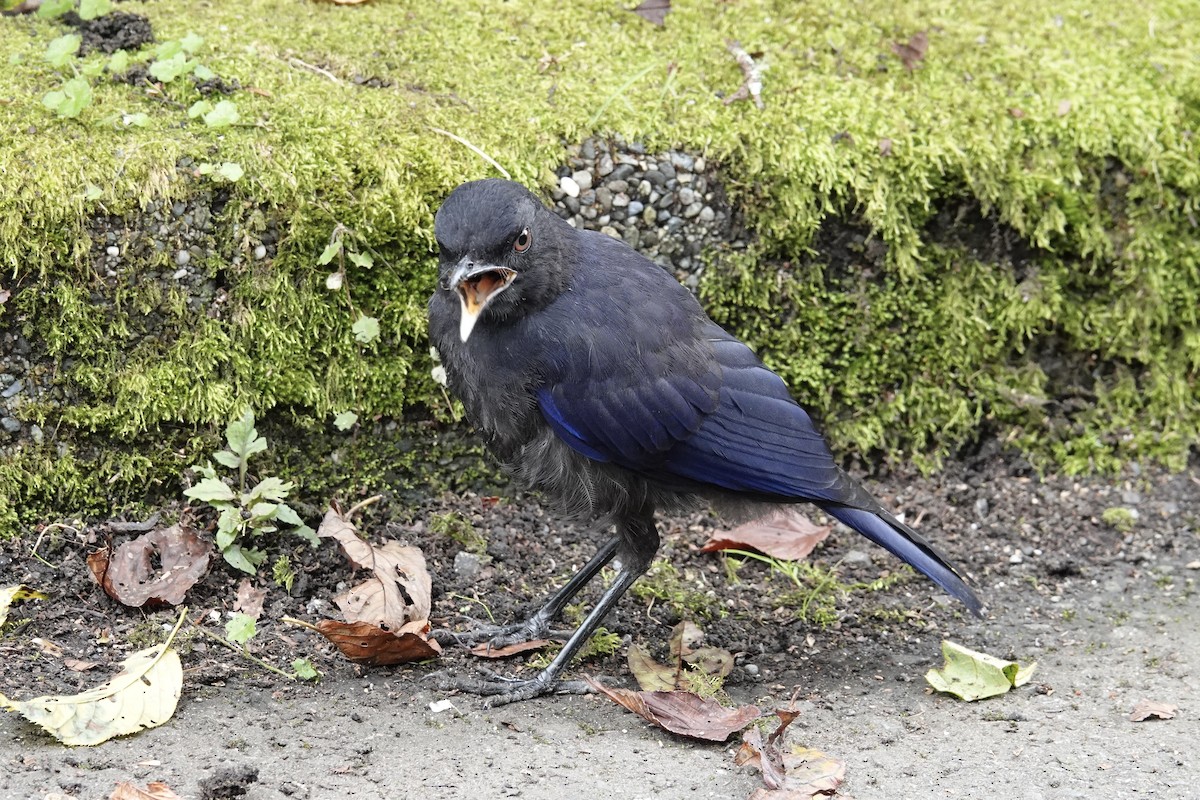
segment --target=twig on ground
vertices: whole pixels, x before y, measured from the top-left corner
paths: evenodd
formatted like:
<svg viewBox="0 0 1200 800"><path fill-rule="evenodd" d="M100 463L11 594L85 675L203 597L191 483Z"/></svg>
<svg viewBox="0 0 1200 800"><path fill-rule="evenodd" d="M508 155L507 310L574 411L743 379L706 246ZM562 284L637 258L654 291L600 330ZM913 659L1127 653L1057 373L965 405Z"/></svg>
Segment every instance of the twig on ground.
<svg viewBox="0 0 1200 800"><path fill-rule="evenodd" d="M510 173L494 159L477 146L469 141L455 134L440 128L429 126L430 130L445 136L463 145L474 152L490 164L496 169L507 179L511 179Z"/></svg>
<svg viewBox="0 0 1200 800"><path fill-rule="evenodd" d="M743 82L736 92L725 99L723 104L727 105L742 99L751 98L759 110L765 107L761 95L763 84L762 76L765 66L757 64L754 59L736 40L728 39L726 43L728 49L735 58L745 77Z"/></svg>

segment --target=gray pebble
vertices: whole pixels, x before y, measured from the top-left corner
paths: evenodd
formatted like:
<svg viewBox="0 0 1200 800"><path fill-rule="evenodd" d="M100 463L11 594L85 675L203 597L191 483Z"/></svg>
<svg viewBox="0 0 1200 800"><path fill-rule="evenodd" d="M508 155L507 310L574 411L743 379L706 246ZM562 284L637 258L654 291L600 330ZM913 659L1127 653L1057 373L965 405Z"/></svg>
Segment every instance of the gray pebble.
<svg viewBox="0 0 1200 800"><path fill-rule="evenodd" d="M715 213L711 207L704 206L699 213L698 218L701 222L706 223L712 222L715 217Z"/></svg>
<svg viewBox="0 0 1200 800"><path fill-rule="evenodd" d="M188 270L185 268L181 268L175 272L172 277L176 280L180 280L184 278L188 275Z"/></svg>
<svg viewBox="0 0 1200 800"><path fill-rule="evenodd" d="M21 429L21 423L13 417L4 417L0 419L0 426L9 433L18 433Z"/></svg>
<svg viewBox="0 0 1200 800"><path fill-rule="evenodd" d="M257 260L262 260L266 257L267 253L267 249L264 244L260 244L255 247L253 256Z"/></svg>
<svg viewBox="0 0 1200 800"><path fill-rule="evenodd" d="M630 217L640 215L645 206L642 202L635 200L629 202L627 209L627 212Z"/></svg>
<svg viewBox="0 0 1200 800"><path fill-rule="evenodd" d="M115 245L111 245L106 248L106 254L110 257L114 258L120 256L120 248Z"/></svg>
<svg viewBox="0 0 1200 800"><path fill-rule="evenodd" d="M679 191L678 196L680 201L684 206L688 206L696 202L695 192L691 189L685 187Z"/></svg>
<svg viewBox="0 0 1200 800"><path fill-rule="evenodd" d="M191 254L186 250L181 250L176 253L175 258L176 263L180 266L185 266L191 261Z"/></svg>
<svg viewBox="0 0 1200 800"><path fill-rule="evenodd" d="M579 170L581 171L574 172L571 177L577 185L581 191L586 190L591 188L593 184L593 179L591 173L585 170Z"/></svg>
<svg viewBox="0 0 1200 800"><path fill-rule="evenodd" d="M597 172L602 177L608 176L613 172L614 166L611 156L606 154L602 155L598 163Z"/></svg>
<svg viewBox="0 0 1200 800"><path fill-rule="evenodd" d="M624 208L629 206L630 200L626 194L622 192L617 192L612 199L612 206L615 208Z"/></svg>
<svg viewBox="0 0 1200 800"><path fill-rule="evenodd" d="M479 556L473 553L466 551L460 551L454 558L453 566L456 574L460 577L469 580L473 579L477 577L482 567L482 562Z"/></svg>
<svg viewBox="0 0 1200 800"><path fill-rule="evenodd" d="M565 176L560 179L560 188L566 196L573 197L578 197L581 189L580 185L572 178L568 176Z"/></svg>
<svg viewBox="0 0 1200 800"><path fill-rule="evenodd" d="M15 380L0 393L0 397L7 399L16 395L23 391L24 387L22 380Z"/></svg>

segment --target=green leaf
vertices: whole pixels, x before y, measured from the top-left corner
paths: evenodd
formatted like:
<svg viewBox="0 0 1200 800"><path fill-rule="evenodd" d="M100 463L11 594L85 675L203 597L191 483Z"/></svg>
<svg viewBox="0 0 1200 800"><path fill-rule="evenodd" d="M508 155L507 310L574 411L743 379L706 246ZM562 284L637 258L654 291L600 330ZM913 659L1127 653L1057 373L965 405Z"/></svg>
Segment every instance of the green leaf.
<svg viewBox="0 0 1200 800"><path fill-rule="evenodd" d="M243 461L248 460L249 456L267 449L266 440L259 436L254 426L255 418L252 410L248 409L237 419L231 422L226 428L226 439L230 450Z"/></svg>
<svg viewBox="0 0 1200 800"><path fill-rule="evenodd" d="M63 67L75 58L82 42L81 36L77 34L67 34L50 41L44 54L45 60L55 67Z"/></svg>
<svg viewBox="0 0 1200 800"><path fill-rule="evenodd" d="M190 469L202 478L211 478L215 479L217 476L215 469L208 462L202 465L198 464L190 466Z"/></svg>
<svg viewBox="0 0 1200 800"><path fill-rule="evenodd" d="M192 104L187 111L187 116L192 119L196 119L210 112L213 108L212 103L207 100L199 100Z"/></svg>
<svg viewBox="0 0 1200 800"><path fill-rule="evenodd" d="M339 236L329 243L322 252L317 261L318 265L324 265L328 264L341 252L342 246L342 241Z"/></svg>
<svg viewBox="0 0 1200 800"><path fill-rule="evenodd" d="M110 0L80 0L79 9L78 13L81 19L85 20L91 20L108 14L112 9Z"/></svg>
<svg viewBox="0 0 1200 800"><path fill-rule="evenodd" d="M218 519L218 549L224 549L229 546L241 531L243 524L243 519L241 509L233 506L228 506L220 512ZM220 534L232 534L232 537L222 540Z"/></svg>
<svg viewBox="0 0 1200 800"><path fill-rule="evenodd" d="M225 631L228 639L238 644L244 645L256 635L256 623L255 619L241 612L235 612L225 625Z"/></svg>
<svg viewBox="0 0 1200 800"><path fill-rule="evenodd" d="M195 65L189 62L185 53L179 52L169 58L156 60L149 66L149 73L153 78L164 83L170 83L188 72L190 68Z"/></svg>
<svg viewBox="0 0 1200 800"><path fill-rule="evenodd" d="M347 252L347 258L354 264L362 268L371 268L373 265L373 259L371 255L367 253Z"/></svg>
<svg viewBox="0 0 1200 800"><path fill-rule="evenodd" d="M37 16L45 19L54 18L62 15L73 9L74 5L74 0L44 0L37 10Z"/></svg>
<svg viewBox="0 0 1200 800"><path fill-rule="evenodd" d="M320 674L309 659L303 658L298 658L292 662L292 668L297 678L309 681L314 681L320 679Z"/></svg>
<svg viewBox="0 0 1200 800"><path fill-rule="evenodd" d="M78 67L78 74L86 77L93 78L102 74L105 66L104 62L92 60L92 61L85 62Z"/></svg>
<svg viewBox="0 0 1200 800"><path fill-rule="evenodd" d="M43 99L43 104L64 118L76 118L92 101L92 90L87 80L81 77L76 77L64 83L60 90L50 92Z"/></svg>
<svg viewBox="0 0 1200 800"><path fill-rule="evenodd" d="M310 527L306 525L301 525L290 532L306 541L314 549L318 547L320 543L319 538L314 530Z"/></svg>
<svg viewBox="0 0 1200 800"><path fill-rule="evenodd" d="M221 128L228 127L236 123L240 117L236 104L228 100L220 100L211 111L204 115L203 119L206 125L210 128Z"/></svg>
<svg viewBox="0 0 1200 800"><path fill-rule="evenodd" d="M339 430L344 431L348 430L354 426L358 419L357 414L351 411L345 411L336 415L333 422L334 426Z"/></svg>
<svg viewBox="0 0 1200 800"><path fill-rule="evenodd" d="M232 488L216 478L205 478L194 486L184 491L186 497L203 502L210 502L217 501L232 502L236 496Z"/></svg>
<svg viewBox="0 0 1200 800"><path fill-rule="evenodd" d="M971 649L943 639L942 649L945 662L942 671L930 670L925 676L927 681L935 690L955 695L961 699L971 701L1002 694L1028 681L1037 663L1032 663L1022 668L1015 662L1007 661Z"/></svg>
<svg viewBox="0 0 1200 800"><path fill-rule="evenodd" d="M182 38L179 43L182 49L189 54L195 54L205 42L204 38L193 32L190 32Z"/></svg>
<svg viewBox="0 0 1200 800"><path fill-rule="evenodd" d="M194 68L192 73L195 78L201 81L208 81L217 77L215 72L203 64L197 64Z"/></svg>
<svg viewBox="0 0 1200 800"><path fill-rule="evenodd" d="M215 543L218 549L223 552L229 549L235 542L239 531L236 528L232 530L219 529L214 538Z"/></svg>
<svg viewBox="0 0 1200 800"><path fill-rule="evenodd" d="M251 517L251 524L258 528L260 523L275 519L279 504L267 502L258 502L250 506L249 510Z"/></svg>
<svg viewBox="0 0 1200 800"><path fill-rule="evenodd" d="M108 62L107 68L110 73L116 74L125 72L129 68L130 57L127 51L120 49L113 53Z"/></svg>
<svg viewBox="0 0 1200 800"><path fill-rule="evenodd" d="M85 185L84 194L84 199L90 202L93 202L99 199L103 196L102 190L94 184L89 183Z"/></svg>
<svg viewBox="0 0 1200 800"><path fill-rule="evenodd" d="M379 337L380 333L380 326L378 320L372 317L362 316L353 324L352 328L356 340L364 344L369 344Z"/></svg>
<svg viewBox="0 0 1200 800"><path fill-rule="evenodd" d="M235 182L244 176L244 171L240 164L233 162L223 162L217 171L219 175L231 182Z"/></svg>
<svg viewBox="0 0 1200 800"><path fill-rule="evenodd" d="M256 485L252 491L247 494L243 501L247 506L259 500L266 500L279 502L285 499L294 487L294 482L285 482L273 475L265 478Z"/></svg>
<svg viewBox="0 0 1200 800"><path fill-rule="evenodd" d="M239 570L251 574L257 574L257 565L262 563L266 556L264 552L258 550L243 548L239 545L233 545L227 549L223 550L222 554L227 563Z"/></svg>
<svg viewBox="0 0 1200 800"><path fill-rule="evenodd" d="M300 526L305 525L303 521L295 510L285 503L279 503L276 519L283 523L295 526Z"/></svg>
<svg viewBox="0 0 1200 800"><path fill-rule="evenodd" d="M167 60L183 52L182 43L178 40L168 40L158 45L155 51L155 60Z"/></svg>
<svg viewBox="0 0 1200 800"><path fill-rule="evenodd" d="M214 453L213 458L224 466L231 468L238 468L242 465L239 457L228 450L222 450Z"/></svg>
<svg viewBox="0 0 1200 800"><path fill-rule="evenodd" d="M122 121L126 126L145 127L149 124L149 117L144 111L132 114L127 114L122 117Z"/></svg>

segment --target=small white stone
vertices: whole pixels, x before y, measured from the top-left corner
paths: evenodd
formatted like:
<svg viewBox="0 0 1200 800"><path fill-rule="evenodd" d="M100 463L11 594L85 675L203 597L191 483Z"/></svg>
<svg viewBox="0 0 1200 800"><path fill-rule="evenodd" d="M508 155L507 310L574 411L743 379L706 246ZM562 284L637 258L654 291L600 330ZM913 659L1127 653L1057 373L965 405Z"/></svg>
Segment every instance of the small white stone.
<svg viewBox="0 0 1200 800"><path fill-rule="evenodd" d="M114 245L111 245L106 248L107 255L114 258L120 256L120 250L118 246Z"/></svg>
<svg viewBox="0 0 1200 800"><path fill-rule="evenodd" d="M568 176L565 176L560 179L560 188L566 195L573 198L577 198L580 193L580 185L572 178Z"/></svg>

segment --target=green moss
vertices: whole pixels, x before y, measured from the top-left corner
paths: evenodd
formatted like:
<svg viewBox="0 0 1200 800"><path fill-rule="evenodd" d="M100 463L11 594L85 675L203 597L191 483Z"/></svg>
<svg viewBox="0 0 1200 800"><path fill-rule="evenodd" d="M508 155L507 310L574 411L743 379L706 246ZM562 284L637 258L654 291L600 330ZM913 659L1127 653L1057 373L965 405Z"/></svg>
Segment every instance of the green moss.
<svg viewBox="0 0 1200 800"><path fill-rule="evenodd" d="M1127 533L1132 530L1136 522L1137 516L1133 510L1123 507L1110 507L1105 509L1102 515L1103 521L1115 529L1123 533Z"/></svg>
<svg viewBox="0 0 1200 800"><path fill-rule="evenodd" d="M455 183L493 173L479 156L435 128L468 139L529 185L539 185L564 158L563 144L616 132L658 151L675 145L705 151L759 239L747 255L714 254L701 291L714 316L748 339L826 421L836 447L936 464L982 427L1016 443L1046 468L1111 469L1127 460L1157 459L1179 467L1200 435L1200 239L1193 233L1200 187L1200 65L1194 57L1200 18L1172 0L1106 7L1066 0L1049 12L1033 0L974 7L937 0L919 2L682 4L660 30L608 1L576 3L568 16L550 5L455 1L407 8L316 4L299 16L278 0L199 5L166 0L145 7L160 42L193 31L206 38L198 60L250 90L234 92L242 123L216 132L182 112L199 94L186 78L167 86L164 97L103 77L94 81L95 102L76 120L56 120L40 101L61 79L40 55L62 25L25 15L0 24L0 51L12 55L0 77L0 135L19 146L0 148L0 285L14 294L0 309L0 332L17 330L61 361L54 380L73 400L65 409L43 398L22 407L22 417L52 425L61 453L9 452L0 466L0 529L51 514L111 512L114 505L149 502L141 481L169 481L160 456L90 455L80 447L155 452L164 430L222 425L242 405L318 420L351 408L363 419L415 412L449 418L442 391L430 380L424 316L432 281L432 211ZM223 300L201 309L147 273L171 270L180 232L132 236L145 246L118 277L103 276L101 222L137 232L153 225L156 210L199 197L215 210L202 261ZM972 204L1025 247L1022 270L936 230L940 213ZM811 252L819 231L837 223L858 225L885 248L883 259L852 258L840 275L827 254ZM338 225L375 266L347 268L348 293L328 293L317 257ZM725 39L765 53L764 108L720 101L742 82ZM919 30L929 31L929 53L913 72L904 69L889 48ZM360 312L379 318L384 336L366 348L355 342L349 327ZM246 174L233 185L195 174L196 164L236 161ZM1048 364L1047 352L1085 365L1086 381L1066 386ZM104 485L97 464L122 460L130 484ZM274 234L272 258L259 262L253 250ZM144 129L121 123L132 112L148 115Z"/></svg>

